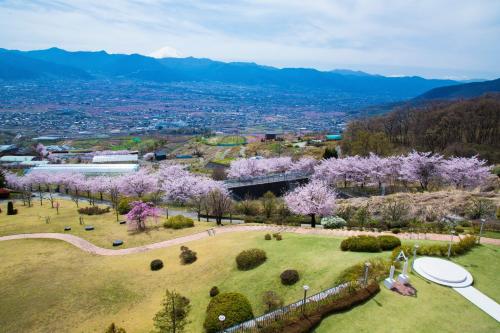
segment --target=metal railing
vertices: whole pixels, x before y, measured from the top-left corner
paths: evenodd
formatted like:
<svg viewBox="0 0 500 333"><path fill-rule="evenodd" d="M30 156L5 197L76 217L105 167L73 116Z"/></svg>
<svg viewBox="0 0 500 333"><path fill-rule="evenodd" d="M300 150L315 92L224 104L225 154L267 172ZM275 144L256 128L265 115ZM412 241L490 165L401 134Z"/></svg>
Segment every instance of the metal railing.
<svg viewBox="0 0 500 333"><path fill-rule="evenodd" d="M245 178L241 178L231 179L224 181L226 187L230 189L233 188L253 185L270 183L286 181L291 181L309 178L311 175L311 173L299 172L288 172L286 173L279 173Z"/></svg>
<svg viewBox="0 0 500 333"><path fill-rule="evenodd" d="M318 310L322 306L341 296L346 291L348 292L362 283L361 281L353 281L351 282L344 283L322 291L298 301L250 320L246 321L220 331L220 333L258 333L261 328L269 326L276 322L293 319L298 315Z"/></svg>

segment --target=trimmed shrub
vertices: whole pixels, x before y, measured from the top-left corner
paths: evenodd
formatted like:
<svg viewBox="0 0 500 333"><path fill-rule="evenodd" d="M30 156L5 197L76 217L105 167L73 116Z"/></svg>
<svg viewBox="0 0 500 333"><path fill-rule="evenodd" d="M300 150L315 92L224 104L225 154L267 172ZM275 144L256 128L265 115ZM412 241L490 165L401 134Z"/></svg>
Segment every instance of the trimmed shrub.
<svg viewBox="0 0 500 333"><path fill-rule="evenodd" d="M10 191L6 189L2 188L0 188L0 199L7 199L10 195Z"/></svg>
<svg viewBox="0 0 500 333"><path fill-rule="evenodd" d="M207 333L213 333L221 331L221 324L218 318L219 314L224 314L226 318L224 322L224 328L230 327L241 322L251 319L254 317L251 305L247 298L243 294L237 293L221 293L211 299L207 307L206 316L204 323L204 328Z"/></svg>
<svg viewBox="0 0 500 333"><path fill-rule="evenodd" d="M464 232L464 228L462 227L457 226L456 228L455 226L455 231L458 233L462 233Z"/></svg>
<svg viewBox="0 0 500 333"><path fill-rule="evenodd" d="M475 246L477 245L477 237L470 235L463 237L458 243L452 244L450 255L453 256L464 254L471 250ZM444 257L448 256L448 244L435 244L431 245L423 244L425 245L420 245L417 251L417 255ZM408 258L413 255L413 248L408 245L402 245L402 246L395 248L392 253L392 259L394 260L400 252L402 249Z"/></svg>
<svg viewBox="0 0 500 333"><path fill-rule="evenodd" d="M125 329L117 326L113 323L106 329L105 333L126 333Z"/></svg>
<svg viewBox="0 0 500 333"><path fill-rule="evenodd" d="M177 215L175 216L169 217L163 224L164 228L176 229L180 229L194 227L194 222L192 218L186 217L182 215Z"/></svg>
<svg viewBox="0 0 500 333"><path fill-rule="evenodd" d="M263 263L268 259L264 250L254 248L254 249L245 250L238 254L236 258L237 268L240 270L249 270L255 268Z"/></svg>
<svg viewBox="0 0 500 333"><path fill-rule="evenodd" d="M197 253L191 250L187 247L185 246L181 246L181 254L179 255L182 264L190 264L196 261L197 259Z"/></svg>
<svg viewBox="0 0 500 333"><path fill-rule="evenodd" d="M17 213L17 209L14 209L14 206L12 201L9 201L7 205L7 215L16 215Z"/></svg>
<svg viewBox="0 0 500 333"><path fill-rule="evenodd" d="M321 219L321 225L322 225L324 229L337 229L345 227L347 223L342 217L336 216L332 216L330 217L325 217Z"/></svg>
<svg viewBox="0 0 500 333"><path fill-rule="evenodd" d="M213 286L210 290L209 293L210 297L214 297L218 295L220 292L217 286Z"/></svg>
<svg viewBox="0 0 500 333"><path fill-rule="evenodd" d="M78 213L80 214L89 215L101 215L110 212L110 207L102 208L101 208L97 206L91 206L87 207L83 207L78 209Z"/></svg>
<svg viewBox="0 0 500 333"><path fill-rule="evenodd" d="M271 240L272 238L270 234L266 234L264 237L265 240Z"/></svg>
<svg viewBox="0 0 500 333"><path fill-rule="evenodd" d="M369 279L380 281L386 277L390 269L392 261L387 260L382 258L375 258L367 260L371 264L368 275ZM342 271L338 278L336 282L337 284L354 281L358 280L363 277L365 269L365 261L363 261L346 269Z"/></svg>
<svg viewBox="0 0 500 333"><path fill-rule="evenodd" d="M161 269L163 268L163 264L162 260L158 259L156 259L152 261L151 260L150 267L152 271L156 271Z"/></svg>
<svg viewBox="0 0 500 333"><path fill-rule="evenodd" d="M300 278L299 275L298 271L294 269L288 269L284 271L283 271L280 276L281 282L284 285L292 285L299 281Z"/></svg>
<svg viewBox="0 0 500 333"><path fill-rule="evenodd" d="M397 247L401 246L401 242L399 238L394 236L388 235L384 235L376 237L378 240L382 251L392 250Z"/></svg>
<svg viewBox="0 0 500 333"><path fill-rule="evenodd" d="M119 201L117 208L118 213L121 215L127 214L133 208L130 206L131 202L129 199L124 198Z"/></svg>
<svg viewBox="0 0 500 333"><path fill-rule="evenodd" d="M394 234L399 234L400 233L400 229L398 228L395 228L391 229L391 232Z"/></svg>
<svg viewBox="0 0 500 333"><path fill-rule="evenodd" d="M281 234L277 234L279 235L276 235L275 239L278 241L281 241L283 238Z"/></svg>
<svg viewBox="0 0 500 333"><path fill-rule="evenodd" d="M341 251L365 252L380 252L381 248L379 242L377 238L373 236L368 236L363 235L359 236L355 236L344 239L341 243Z"/></svg>

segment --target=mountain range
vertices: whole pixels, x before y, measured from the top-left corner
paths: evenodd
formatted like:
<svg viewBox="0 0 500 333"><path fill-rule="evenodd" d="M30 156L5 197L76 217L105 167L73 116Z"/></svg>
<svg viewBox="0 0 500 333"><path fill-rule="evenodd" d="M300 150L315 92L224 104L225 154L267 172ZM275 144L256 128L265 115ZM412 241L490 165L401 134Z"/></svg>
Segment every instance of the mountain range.
<svg viewBox="0 0 500 333"><path fill-rule="evenodd" d="M90 52L85 51L71 52L56 48L51 48L45 50L23 51L0 49L0 79L9 80L57 79L80 80L104 79L167 82L217 82L242 85L268 85L288 89L323 89L334 92L386 95L394 99L412 98L434 88L455 85L460 82L449 80L425 79L417 76L407 77L386 77L357 71L343 70L323 71L307 68L279 68L243 62L223 62L200 58L166 58L158 59L137 54L128 55L122 54L109 54L104 51Z"/></svg>
<svg viewBox="0 0 500 333"><path fill-rule="evenodd" d="M480 82L475 82L448 86L435 88L417 97L416 100L445 100L458 99L478 97L487 93L493 93L500 92L500 79L495 79L495 80Z"/></svg>

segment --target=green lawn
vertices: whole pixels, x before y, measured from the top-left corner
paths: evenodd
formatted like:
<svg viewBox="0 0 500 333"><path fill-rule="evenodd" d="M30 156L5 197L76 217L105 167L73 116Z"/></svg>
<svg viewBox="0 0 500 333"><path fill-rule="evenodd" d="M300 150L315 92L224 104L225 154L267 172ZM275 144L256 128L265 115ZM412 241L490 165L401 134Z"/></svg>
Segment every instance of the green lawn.
<svg viewBox="0 0 500 333"><path fill-rule="evenodd" d="M366 253L342 252L339 248L341 239L314 235L285 234L282 241L265 241L262 232L222 234L185 244L198 253L198 262L185 266L179 264L179 247L174 247L125 256L98 256L88 254L69 244L55 240L21 240L0 242L0 332L101 332L113 321L131 332L151 332L153 315L157 312L166 288L175 289L191 299L192 307L188 332L201 332L210 288L216 285L222 291L242 291L250 300L257 316L264 311L261 301L262 292L269 290L277 291L288 303L302 298L302 285L309 284L311 294L332 286L339 273L348 266L375 256L389 256L389 252L383 253ZM415 332L490 332L498 330L500 325L453 290L429 283L412 274L412 281L419 292L416 298L400 296L384 289L375 298L352 310L326 318L317 329L316 333L337 332L385 332L396 330ZM112 240L118 238L124 239L127 246L136 246L183 235L206 229L211 224L201 223L194 228L172 231L161 228L142 234L128 234L125 226L117 224L112 213L100 216L85 217L86 223L97 227L94 232L85 232L78 222L75 205L70 201L63 201L59 216L47 203L29 208L18 205L19 214L13 217L0 214L0 235L28 232L62 232L64 225L71 225L73 234L83 237L100 246L109 247ZM494 299L500 302L500 247L484 245L454 260L471 271L477 288ZM251 271L241 272L236 269L234 258L240 251L256 247L264 249L269 257L266 263ZM302 279L294 286L282 287L278 275L287 268L298 269ZM149 263L158 257L164 261L165 267L156 273L149 270ZM52 223L46 224L43 218L48 215L52 216Z"/></svg>
<svg viewBox="0 0 500 333"><path fill-rule="evenodd" d="M393 331L396 326L398 331L421 332L499 332L500 324L457 293L453 289L428 282L412 274L412 283L418 291L417 297L403 297L382 287L382 291L373 299L363 305L341 314L333 315L323 320L321 324L314 332L318 333L341 332L384 332ZM500 303L500 268L498 264L500 260L500 248L489 245L484 245L473 250L468 254L454 259L454 261L466 267L474 277L474 286L496 301Z"/></svg>
<svg viewBox="0 0 500 333"><path fill-rule="evenodd" d="M83 238L99 246L111 249L113 240L120 239L125 243L119 248L133 247L161 241L183 236L203 231L213 227L215 223L199 222L195 222L195 227L179 230L165 229L161 225L165 217L158 218L158 223L156 228L152 228L146 232L138 233L129 232L126 225L121 225L116 221L116 217L113 211L102 215L91 216L83 215L85 225L93 225L96 229L92 231L84 231L84 225L79 224L77 209L75 203L69 200L59 200L60 204L59 214L57 214L56 209L51 208L49 201L45 199L41 207L38 200L33 200L33 207L29 208L22 205L19 201L15 205L19 212L16 216L6 216L6 203L4 202L1 207L3 211L0 215L0 236L23 233L54 232L72 234ZM81 200L79 206L83 207L88 205L87 201ZM63 231L65 226L71 226L72 230L67 232ZM48 225L45 221L46 216L51 216L51 221ZM124 220L125 216L121 216L119 220Z"/></svg>
<svg viewBox="0 0 500 333"><path fill-rule="evenodd" d="M176 289L191 299L192 305L190 332L201 332L205 309L209 301L208 291L216 284L222 291L240 291L249 297L256 314L262 313L261 294L267 290L274 290L283 296L286 302L295 301L302 296L302 284L311 285L311 293L330 287L340 271L352 264L378 254L356 253L344 253L339 250L340 239L290 234L285 234L282 241L265 241L262 232L224 234L187 244L192 249L198 253L198 262L185 266L179 264L179 247L169 248L131 255L106 257L87 254L64 242L53 240L21 240L0 242L1 265L0 270L0 327L7 332L102 332L105 326L113 321L126 328L128 332L149 332L152 327L152 318L159 309L160 302L166 288ZM243 272L236 270L234 258L240 251L257 246L267 251L268 261L254 270ZM280 284L279 273L288 268L297 268L302 279L295 286L285 287ZM157 258L163 259L165 267L156 273L149 270L150 261Z"/></svg>

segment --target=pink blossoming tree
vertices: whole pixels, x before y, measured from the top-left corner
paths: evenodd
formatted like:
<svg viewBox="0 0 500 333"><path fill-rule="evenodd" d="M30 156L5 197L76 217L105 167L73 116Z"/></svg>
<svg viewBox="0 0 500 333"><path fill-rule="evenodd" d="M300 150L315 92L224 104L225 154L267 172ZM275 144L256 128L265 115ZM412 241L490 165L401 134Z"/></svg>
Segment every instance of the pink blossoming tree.
<svg viewBox="0 0 500 333"><path fill-rule="evenodd" d="M146 224L147 220L152 217L156 220L156 219L160 214L159 209L155 207L152 203L147 203L140 201L135 201L131 203L132 208L127 215L128 225L130 230L138 231L142 231L146 230L147 225Z"/></svg>
<svg viewBox="0 0 500 333"><path fill-rule="evenodd" d="M316 216L328 216L334 213L335 207L335 201L336 193L325 183L318 180L314 180L304 185L297 188L285 195L284 200L291 212L301 215L309 215L311 218L311 225L314 229L316 225Z"/></svg>

